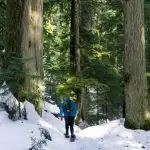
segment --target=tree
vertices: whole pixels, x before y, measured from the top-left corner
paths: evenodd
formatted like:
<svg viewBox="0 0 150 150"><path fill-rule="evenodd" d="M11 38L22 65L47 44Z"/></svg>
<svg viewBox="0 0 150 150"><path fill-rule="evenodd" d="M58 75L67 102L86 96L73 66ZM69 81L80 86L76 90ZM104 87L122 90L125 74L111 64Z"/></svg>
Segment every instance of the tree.
<svg viewBox="0 0 150 150"><path fill-rule="evenodd" d="M70 59L70 32L70 22L71 4L73 1L63 0L58 2L56 1L48 1L44 3L44 55L45 53L44 59L45 79L47 87L47 93L51 96L51 100L59 104L60 100L65 97L69 90L73 87L76 89L80 88L82 92L81 93L81 102L80 117L88 122L88 123L93 124L101 119L105 119L105 115L102 111L103 103L109 101L108 112L108 118L111 119L116 116L119 117L121 113L122 100L123 94L123 87L119 85L122 81L122 57L124 44L123 41L123 24L121 19L122 15L119 6L108 5L105 1L101 2L96 0L90 1L84 1L80 0L79 21L79 40L80 62L81 73L80 74L80 79L77 79L76 68L76 57L77 56L73 55L74 63L74 67L70 67L70 63L68 63ZM97 117L95 117L95 105L99 109ZM98 95L92 92L97 90L98 87L99 89ZM72 75L71 74L70 68L73 68ZM117 57L117 62L115 61L114 57Z"/></svg>
<svg viewBox="0 0 150 150"><path fill-rule="evenodd" d="M79 30L80 38L79 36L80 50L80 56L81 54L80 64L81 70L82 70L80 74L81 74L82 78L85 78L82 76L82 72L83 72L85 67L86 53L90 47L91 42L90 41L89 43L92 32L92 16L93 18L92 4L94 2L92 2L81 0L80 3L80 13L79 26ZM81 108L80 112L83 120L87 121L88 115L88 109L89 103L88 98L83 95L85 95L85 91L87 91L87 88L83 87L82 86L81 91ZM88 42L89 46L88 48L87 44Z"/></svg>
<svg viewBox="0 0 150 150"><path fill-rule="evenodd" d="M27 74L25 80L25 84L24 89L28 91L30 93L32 93L33 103L34 104L37 111L41 114L42 91L42 73L43 75L42 59L43 51L42 53L43 45L42 41L43 17L43 0L27 0L25 3L24 13L23 20L23 30L22 49L22 55L24 62L25 60L24 64Z"/></svg>
<svg viewBox="0 0 150 150"><path fill-rule="evenodd" d="M15 96L17 99L18 97L21 83L22 85L23 83L24 78L23 71L23 62L21 56L21 52L22 34L22 30L21 32L22 26L22 21L24 6L24 1L22 0L19 4L17 0L14 1L8 1L7 6L7 21L6 26L7 24L6 31L6 40L5 44L6 52L4 57L3 64L4 81L6 81L11 91Z"/></svg>
<svg viewBox="0 0 150 150"><path fill-rule="evenodd" d="M79 0L71 0L71 19L70 36L70 75L76 78L77 82L79 83L81 75L81 71L80 64L81 66L80 60L80 56L79 39ZM80 119L81 115L81 91L80 87L76 86L78 87L73 87L73 89L77 96L78 106L78 111L79 109L76 121L76 123L78 123Z"/></svg>
<svg viewBox="0 0 150 150"><path fill-rule="evenodd" d="M5 50L4 49L5 43L5 39L6 25L6 1L4 0L2 1L0 1L0 73L2 71L3 65L4 52ZM2 80L4 79L0 77L0 86L4 81Z"/></svg>
<svg viewBox="0 0 150 150"><path fill-rule="evenodd" d="M125 58L124 62L125 64L124 68L125 74L124 73L125 89L125 95L126 111L125 126L129 128L139 129L142 128L149 128L148 121L149 113L146 107L147 101L148 103L147 94L147 81L145 75L146 71L145 58L145 43L144 38L145 40L144 31L144 1L142 0L137 0L135 1L125 1L125 8L126 6L125 15Z"/></svg>
<svg viewBox="0 0 150 150"><path fill-rule="evenodd" d="M6 50L7 56L5 62L7 78L5 79L10 88L10 89L19 101L22 101L26 99L31 101L35 106L36 110L41 114L42 89L41 90L42 84L42 24L43 20L42 18L43 4L43 0L15 0L13 1L8 1L8 12L7 17L8 23L7 21L8 26L7 31L7 39Z"/></svg>

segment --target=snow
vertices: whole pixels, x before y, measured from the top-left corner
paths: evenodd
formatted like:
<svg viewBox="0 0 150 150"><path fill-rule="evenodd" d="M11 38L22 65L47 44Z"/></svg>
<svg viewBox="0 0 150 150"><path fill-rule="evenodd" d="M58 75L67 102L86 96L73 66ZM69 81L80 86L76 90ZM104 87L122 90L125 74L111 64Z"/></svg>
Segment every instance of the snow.
<svg viewBox="0 0 150 150"><path fill-rule="evenodd" d="M2 51L3 55L6 51L4 48Z"/></svg>
<svg viewBox="0 0 150 150"><path fill-rule="evenodd" d="M0 88L0 102L5 103L11 111L11 108L12 110L14 106L15 108L18 104L18 101L17 100L9 90L5 82L4 82L2 86L2 88ZM3 94L6 92L8 94Z"/></svg>
<svg viewBox="0 0 150 150"><path fill-rule="evenodd" d="M31 120L29 121L35 123L39 122L40 118L40 116L38 114L35 110L34 106L30 103L26 101L25 104L26 111L28 120Z"/></svg>
<svg viewBox="0 0 150 150"><path fill-rule="evenodd" d="M75 142L69 142L69 139L65 139L63 135L64 131L64 121L62 121L52 115L51 112L58 112L58 108L56 105L52 106L51 104L45 103L43 110L48 109L48 111L43 111L42 118L37 114L32 104L25 102L25 108L26 106L28 120L12 121L8 119L8 115L4 110L0 111L0 150L29 150L32 144L31 137L36 138L37 140L41 138L40 129L41 128L47 129L52 137L52 141L47 141L47 145L43 147L43 150L101 150L150 150L150 131L136 130L132 130L126 129L123 125L124 119L115 120L101 125L86 128L86 129L82 130L75 126L75 133L77 138Z"/></svg>
<svg viewBox="0 0 150 150"><path fill-rule="evenodd" d="M59 109L56 104L53 104L53 105L47 102L43 102L43 106L44 110L48 110L46 111L54 113L59 113Z"/></svg>

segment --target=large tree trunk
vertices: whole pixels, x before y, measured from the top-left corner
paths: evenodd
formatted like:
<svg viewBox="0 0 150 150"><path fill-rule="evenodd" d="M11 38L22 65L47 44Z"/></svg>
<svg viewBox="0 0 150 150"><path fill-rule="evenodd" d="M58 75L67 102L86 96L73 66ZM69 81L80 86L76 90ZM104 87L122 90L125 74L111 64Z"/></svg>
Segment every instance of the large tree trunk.
<svg viewBox="0 0 150 150"><path fill-rule="evenodd" d="M23 30L22 49L22 56L24 61L24 65L26 70L26 75L24 88L23 90L27 91L27 92L32 94L28 97L33 100L34 101L32 101L35 106L37 111L41 114L42 90L42 53L43 55L42 48L42 36L43 10L43 0L26 0L25 3L25 7L23 15L22 26Z"/></svg>
<svg viewBox="0 0 150 150"><path fill-rule="evenodd" d="M148 122L147 118L149 114L146 108L147 100L147 83L145 73L146 73L145 56L145 46L144 25L144 1L142 0L130 0L125 2L126 11L125 12L125 79L124 77L125 83L125 95L126 109L126 113L125 126L129 128L139 129L140 128L145 128ZM146 122L144 121L147 120Z"/></svg>
<svg viewBox="0 0 150 150"><path fill-rule="evenodd" d="M78 59L79 52L80 54L79 47L79 0L71 0L71 20L70 35L71 33L70 40L70 73L72 76L76 76L77 72L80 72L80 67L76 65L81 62L77 62L80 61L80 55Z"/></svg>
<svg viewBox="0 0 150 150"><path fill-rule="evenodd" d="M10 88L10 89L19 101L22 100L26 100L24 99L30 100L36 106L36 110L41 114L41 105L42 95L41 90L42 62L42 24L43 20L42 18L43 4L43 0L9 0L8 3L8 9L7 20L8 18L7 27L7 43L6 50L7 56L4 63L8 73L6 75L6 81Z"/></svg>
<svg viewBox="0 0 150 150"><path fill-rule="evenodd" d="M78 19L78 29L79 35L80 35L78 39L80 44L80 49L78 49L78 53L79 52L77 56L78 60L77 61L77 75L78 79L81 79L82 77L82 72L84 69L85 65L85 61L87 49L87 45L85 45L85 43L87 44L88 43L87 38L87 36L89 36L91 32L92 24L92 17L91 2L87 2L82 0L80 0L80 8L78 5L78 13L80 17L80 19ZM89 104L85 98L86 97L82 94L85 94L83 87L82 87L78 90L80 91L78 95L80 96L78 96L80 100L78 104L78 113L76 121L76 123L79 123L80 119L88 121L87 114L87 109L89 105Z"/></svg>
<svg viewBox="0 0 150 150"><path fill-rule="evenodd" d="M24 0L22 0L18 2L18 0L14 0L12 1L7 1L7 23L6 44L6 56L3 61L3 68L5 72L5 80L7 83L12 93L18 98L18 94L20 89L20 87L23 82L23 73L22 75L23 70L23 66L21 56L21 52L22 34L22 19L24 7Z"/></svg>
<svg viewBox="0 0 150 150"><path fill-rule="evenodd" d="M24 0L20 0L18 3L18 0L15 0L11 1L7 1L7 11L6 36L6 51L3 58L3 69L4 79L9 87L9 89L18 100L20 100L19 97L20 90L24 81L24 74L23 63L21 53L22 33L22 21L24 6L25 1ZM8 100L7 104L6 104L8 107L9 118L14 120L18 119L16 116L18 107L15 100L13 98L14 103L12 103ZM19 109L19 116L21 116L20 110L20 106Z"/></svg>
<svg viewBox="0 0 150 150"><path fill-rule="evenodd" d="M81 67L80 68L77 74L80 75L80 80L82 77L82 71L84 70L85 64L86 54L88 50L88 48L87 43L90 42L86 40L89 39L86 37L90 36L92 29L92 10L91 6L93 2L88 2L81 0L80 0L79 15L80 16L79 23L79 35L80 35L78 40L79 40L80 45L80 49L77 49L80 51L80 55L77 55L80 57L76 57L80 59L77 59L81 61L80 62L80 66L78 62L78 64L77 66ZM82 88L79 90L81 91L80 98L81 99L79 104L79 112L77 118L77 120L81 120L79 119L82 118L82 120L88 120L87 115L87 109L89 105L89 102L88 104L87 99L83 98L86 96L82 95L85 93L82 91L86 90Z"/></svg>
<svg viewBox="0 0 150 150"><path fill-rule="evenodd" d="M86 65L85 61L87 58L86 54L88 50L88 46L87 45L88 41L87 40L91 33L92 29L92 15L93 15L91 6L93 2L89 2L88 0L88 2L83 0L80 0L80 19L79 26L80 32L79 30L80 36L80 43L79 41L80 45L80 50L81 56L80 63L81 69L82 70L81 73L82 76L82 72L86 66L84 65ZM83 94L87 94L87 90L88 89L82 89L82 93L81 91L82 97L81 95L82 99L81 103L82 108L81 109L83 110L79 111L83 114L81 114L82 118L86 121L88 120L88 111L89 103L87 99L84 97L87 97ZM86 92L84 92L85 90Z"/></svg>
<svg viewBox="0 0 150 150"><path fill-rule="evenodd" d="M80 59L80 55L79 40L79 4L80 0L75 0L75 19L74 17L75 21L75 34L76 32L75 37L76 53L76 71L77 83L80 83L81 79L81 70L80 66L81 64ZM77 116L76 123L78 124L80 120L81 117L82 119L82 111L81 96L81 90L80 85L78 88L77 86L75 93L76 91L78 106L78 111L79 109Z"/></svg>
<svg viewBox="0 0 150 150"><path fill-rule="evenodd" d="M5 3L5 1L0 1L0 72L3 73L2 70L3 72L2 68L3 70L3 63L5 55L4 49L5 47L6 42L5 44L6 30L6 7L7 7ZM3 77L2 76L1 74L0 77L0 87L4 81Z"/></svg>
<svg viewBox="0 0 150 150"><path fill-rule="evenodd" d="M76 78L78 83L79 83L81 75L80 62L80 57L79 40L79 0L71 0L71 26L70 30L71 34L70 41L70 75L75 77ZM81 115L81 91L80 87L74 87L74 92L76 93L77 97L78 108L78 112L76 122L77 123L79 122Z"/></svg>

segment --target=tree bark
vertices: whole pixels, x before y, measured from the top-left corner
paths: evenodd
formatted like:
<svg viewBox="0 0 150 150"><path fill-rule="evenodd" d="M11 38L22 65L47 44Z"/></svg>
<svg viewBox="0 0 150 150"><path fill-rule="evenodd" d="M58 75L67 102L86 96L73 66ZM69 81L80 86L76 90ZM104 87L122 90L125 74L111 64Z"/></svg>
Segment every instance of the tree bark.
<svg viewBox="0 0 150 150"><path fill-rule="evenodd" d="M25 3L25 7L23 15L22 24L23 33L22 46L22 55L24 62L24 66L26 70L26 75L24 89L22 89L28 92L32 94L29 96L35 106L35 107L39 114L41 114L42 91L42 74L43 76L42 67L42 57L43 53L42 48L43 50L42 43L42 39L43 11L43 0L26 0Z"/></svg>
<svg viewBox="0 0 150 150"><path fill-rule="evenodd" d="M80 37L79 35L80 51L80 70L83 70L81 71L80 72L81 77L79 78L83 78L82 76L82 72L86 66L85 67L86 54L88 50L86 44L88 43L87 38L87 36L89 36L91 32L92 28L92 10L91 6L92 2L88 2L81 0L80 1L80 6L79 13L80 17L79 22L79 33ZM82 116L82 118L86 121L88 121L87 109L89 105L89 103L87 99L85 99L85 97L86 96L82 95L86 93L82 91L88 91L82 87L81 92L82 90L81 95L82 98L81 103L80 112L81 112L80 116Z"/></svg>
<svg viewBox="0 0 150 150"><path fill-rule="evenodd" d="M15 96L17 98L18 98L18 94L20 89L20 87L23 82L22 75L23 77L22 71L23 73L23 66L21 54L21 50L22 34L22 21L24 6L25 1L24 0L20 0L18 3L18 0L14 0L12 1L8 1L7 4L7 20L6 27L7 25L6 32L6 55L4 59L3 60L3 68L5 72L5 80L9 87L11 91ZM19 78L15 77L18 75Z"/></svg>
<svg viewBox="0 0 150 150"><path fill-rule="evenodd" d="M75 82L80 83L81 72L80 65L80 56L79 39L79 0L71 0L71 20L70 35L71 33L70 40L70 75L76 77L77 81ZM78 110L78 112L76 121L77 125L80 120L81 116L81 108L82 110L81 103L81 91L80 87L74 87L73 89L77 96Z"/></svg>
<svg viewBox="0 0 150 150"><path fill-rule="evenodd" d="M77 48L76 41L76 18L75 20L76 15L75 10L76 12L76 0L71 0L71 20L70 35L70 75L71 75L75 76L76 72L76 52Z"/></svg>
<svg viewBox="0 0 150 150"><path fill-rule="evenodd" d="M77 76L79 76L80 72L80 57L79 40L79 0L71 0L71 20L70 35L71 33L70 40L70 75Z"/></svg>
<svg viewBox="0 0 150 150"><path fill-rule="evenodd" d="M139 129L142 128L146 128L146 125L149 129L148 121L149 113L146 107L147 101L148 103L147 94L147 82L145 74L146 73L145 56L145 46L144 25L144 1L142 0L130 0L125 2L125 8L126 6L125 15L125 61L124 59L125 67L124 65L125 73L125 97L126 111L125 126L129 128Z"/></svg>
<svg viewBox="0 0 150 150"><path fill-rule="evenodd" d="M8 19L7 26L7 41L6 50L7 56L4 63L5 64L5 68L9 71L8 78L6 76L6 81L9 86L10 89L15 96L19 101L22 100L26 100L24 99L30 100L35 106L37 111L41 114L41 109L42 91L41 87L42 79L41 80L42 74L42 24L43 20L42 18L43 4L43 0L12 0L8 1L7 21Z"/></svg>

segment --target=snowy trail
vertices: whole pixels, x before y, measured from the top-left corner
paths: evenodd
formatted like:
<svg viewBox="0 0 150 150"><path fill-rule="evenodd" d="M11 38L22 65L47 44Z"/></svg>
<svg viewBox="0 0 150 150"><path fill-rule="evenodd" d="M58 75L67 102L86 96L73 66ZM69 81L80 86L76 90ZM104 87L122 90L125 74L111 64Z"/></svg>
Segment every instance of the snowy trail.
<svg viewBox="0 0 150 150"><path fill-rule="evenodd" d="M8 114L4 111L0 111L0 150L28 150L31 146L31 137L35 137L40 140L40 133L39 128L42 127L48 130L52 137L52 141L47 141L47 145L44 150L76 150L150 150L150 131L136 130L131 130L124 128L123 124L123 120L118 120L112 121L107 124L96 126L91 127L81 130L77 127L75 127L75 132L78 139L74 142L70 142L69 139L65 139L63 135L64 131L64 121L61 121L53 116L50 112L43 112L43 118L39 117L31 105L32 104L28 104L28 116L29 120L18 121L14 122L8 119Z"/></svg>
<svg viewBox="0 0 150 150"><path fill-rule="evenodd" d="M94 139L95 139L96 144L100 145L98 149L105 150L150 150L150 144L149 140L150 138L150 134L149 130L148 132L140 130L131 130L124 128L123 123L120 122L120 120L115 120L117 121L113 121L107 124L105 124L98 126L88 128L80 132L80 135Z"/></svg>
<svg viewBox="0 0 150 150"><path fill-rule="evenodd" d="M76 136L76 141L74 142L70 142L69 139L64 138L64 122L57 119L53 116L48 114L49 113L43 113L43 117L46 122L50 122L56 127L55 130L57 131L58 135L53 136L53 141L55 142L51 143L50 142L51 148L51 150L57 150L61 148L61 149L70 150L71 147L71 150L94 150L98 150L98 146L95 141L96 140L94 140L87 138L82 138L79 133L82 131L77 127L75 127ZM59 130L59 131L57 130L58 128ZM42 125L44 125L43 123ZM91 148L92 146L92 149Z"/></svg>

